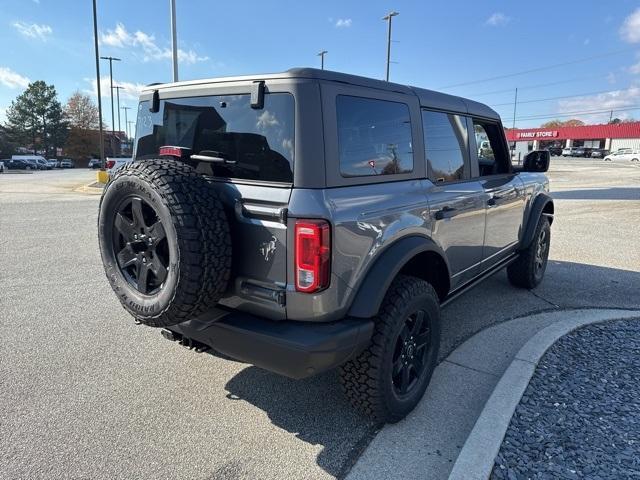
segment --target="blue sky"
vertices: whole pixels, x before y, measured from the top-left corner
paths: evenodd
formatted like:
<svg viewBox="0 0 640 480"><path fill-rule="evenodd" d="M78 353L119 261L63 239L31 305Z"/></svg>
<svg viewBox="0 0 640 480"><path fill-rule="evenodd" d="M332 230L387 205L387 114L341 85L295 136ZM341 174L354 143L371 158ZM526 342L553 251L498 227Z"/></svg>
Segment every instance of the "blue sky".
<svg viewBox="0 0 640 480"><path fill-rule="evenodd" d="M614 117L640 117L640 91L640 4L636 1L540 1L532 2L494 1L332 1L249 1L177 0L181 79L280 71L295 66L319 66L318 50L328 50L325 68L379 78L384 76L386 44L386 23L380 18L392 9L401 12L394 20L392 80L470 97L494 106L508 126L512 125L514 88L519 87L518 126L537 126L558 113L614 109ZM4 46L0 61L0 120L4 120L4 111L30 80L42 80L55 85L63 102L76 90L95 91L91 0L0 0L0 44ZM135 107L136 88L146 83L170 81L169 0L98 0L101 55L115 55L124 61L114 64L114 80L128 89L122 92L121 104ZM592 123L608 121L609 113L574 115ZM478 81L562 63L567 65L486 81ZM110 124L110 102L105 103L105 120ZM102 62L102 75L108 75L108 63ZM537 100L570 95L574 97L541 101Z"/></svg>

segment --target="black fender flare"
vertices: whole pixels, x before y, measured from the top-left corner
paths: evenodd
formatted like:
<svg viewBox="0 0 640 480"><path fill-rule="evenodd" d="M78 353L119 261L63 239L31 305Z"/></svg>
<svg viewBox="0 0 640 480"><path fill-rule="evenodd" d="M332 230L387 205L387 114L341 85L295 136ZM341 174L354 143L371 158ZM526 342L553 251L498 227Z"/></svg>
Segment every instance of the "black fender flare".
<svg viewBox="0 0 640 480"><path fill-rule="evenodd" d="M546 215L550 216L550 222L553 218L553 214L542 213L546 207L550 202L553 210L553 199L546 193L538 193L532 204L522 239L520 243L519 250L523 250L529 247L529 246L533 240L536 228L538 224L539 220L542 215Z"/></svg>
<svg viewBox="0 0 640 480"><path fill-rule="evenodd" d="M382 252L365 274L365 278L360 284L348 311L348 316L362 318L369 318L376 315L391 283L404 266L415 256L424 252L433 252L438 254L444 262L449 276L450 269L445 255L441 248L430 238L416 235L412 235L398 240Z"/></svg>

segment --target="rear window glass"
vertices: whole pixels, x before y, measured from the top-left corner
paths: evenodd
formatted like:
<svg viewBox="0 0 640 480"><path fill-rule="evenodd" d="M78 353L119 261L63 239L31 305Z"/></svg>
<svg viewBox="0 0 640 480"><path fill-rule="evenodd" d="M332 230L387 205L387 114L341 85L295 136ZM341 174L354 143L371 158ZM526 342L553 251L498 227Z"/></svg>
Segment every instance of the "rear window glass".
<svg viewBox="0 0 640 480"><path fill-rule="evenodd" d="M336 99L340 165L341 174L345 177L388 175L413 172L413 157L410 115L408 106L402 103L340 95Z"/></svg>
<svg viewBox="0 0 640 480"><path fill-rule="evenodd" d="M190 149L189 153L223 158L225 162L210 163L214 176L239 179L291 183L293 178L294 126L294 100L292 95L285 93L265 94L264 109L251 109L249 94L181 98L161 100L159 113L149 112L150 101L140 102L138 112L135 159L158 157L161 146L177 146Z"/></svg>

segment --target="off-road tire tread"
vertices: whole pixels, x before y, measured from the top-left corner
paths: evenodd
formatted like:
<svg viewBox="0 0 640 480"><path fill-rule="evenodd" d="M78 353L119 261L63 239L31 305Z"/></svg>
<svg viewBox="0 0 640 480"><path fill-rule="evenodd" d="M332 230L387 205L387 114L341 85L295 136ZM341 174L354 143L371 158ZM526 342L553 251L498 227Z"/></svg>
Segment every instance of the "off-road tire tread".
<svg viewBox="0 0 640 480"><path fill-rule="evenodd" d="M153 327L164 327L174 325L201 315L216 305L227 287L231 272L232 250L228 221L218 194L204 177L197 173L193 167L173 159L160 158L131 162L118 169L106 186L102 199L113 182L124 176L134 176L148 183L158 194L168 208L177 234L179 257L175 263L178 267L178 277L173 296L165 309L149 317L131 310L122 302L124 307L140 322Z"/></svg>
<svg viewBox="0 0 640 480"><path fill-rule="evenodd" d="M511 284L517 287L529 289L535 288L540 282L535 279L535 258L538 239L541 231L545 226L548 230L548 240L550 243L550 225L548 220L543 214L539 220L531 243L528 247L520 252L518 258L507 267L507 275Z"/></svg>
<svg viewBox="0 0 640 480"><path fill-rule="evenodd" d="M402 306L415 296L427 295L439 306L439 299L435 289L427 282L411 276L399 275L393 282L386 294L378 314L374 319L375 323L374 332L369 347L359 354L356 358L345 363L339 367L340 381L344 394L355 409L379 422L396 422L405 415L389 410L379 388L383 381L381 372L384 352L390 347L390 343L396 340L393 335L395 324L402 311Z"/></svg>

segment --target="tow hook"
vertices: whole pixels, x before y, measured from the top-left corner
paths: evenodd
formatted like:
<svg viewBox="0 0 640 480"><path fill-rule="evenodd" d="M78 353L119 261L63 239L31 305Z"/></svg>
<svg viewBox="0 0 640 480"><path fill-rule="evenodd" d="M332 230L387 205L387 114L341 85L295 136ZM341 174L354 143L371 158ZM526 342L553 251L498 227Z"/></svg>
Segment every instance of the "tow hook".
<svg viewBox="0 0 640 480"><path fill-rule="evenodd" d="M202 353L211 350L209 346L203 343L184 336L180 334L167 329L161 330L161 334L165 339L176 342L180 345L191 350L193 350L197 353Z"/></svg>

